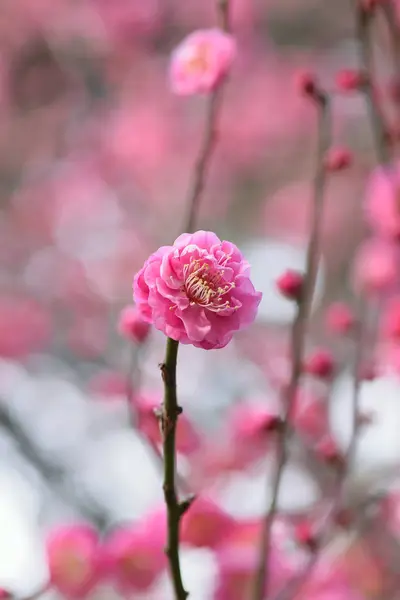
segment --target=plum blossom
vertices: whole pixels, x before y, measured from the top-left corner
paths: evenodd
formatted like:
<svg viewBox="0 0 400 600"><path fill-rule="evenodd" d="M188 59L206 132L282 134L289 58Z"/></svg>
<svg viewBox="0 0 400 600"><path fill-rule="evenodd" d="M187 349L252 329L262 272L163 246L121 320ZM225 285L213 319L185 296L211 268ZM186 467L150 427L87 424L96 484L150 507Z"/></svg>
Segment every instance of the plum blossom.
<svg viewBox="0 0 400 600"><path fill-rule="evenodd" d="M251 324L255 318L262 294L256 291L250 279L250 266L236 246L230 242L220 240L213 232L199 231L193 234L183 234L176 239L173 246L163 246L149 257L134 279L134 297L139 313L143 319L173 339L185 344L190 344L205 349L223 348L232 340L233 333Z"/></svg>
<svg viewBox="0 0 400 600"><path fill-rule="evenodd" d="M106 576L113 584L118 591L125 596L133 592L139 592L147 590L155 581L162 571L166 564L164 549L166 541L166 516L164 506L147 515L140 523L116 530L107 538L103 546L102 555L102 569Z"/></svg>
<svg viewBox="0 0 400 600"><path fill-rule="evenodd" d="M170 73L170 78L172 89L177 95L191 95L197 93L205 93L211 91L227 73L235 56L236 46L234 38L229 34L218 29L197 30L184 39L173 52L171 60Z"/></svg>
<svg viewBox="0 0 400 600"><path fill-rule="evenodd" d="M390 239L397 239L400 234L400 166L398 162L397 164L388 168L380 167L375 169L370 178L366 193L365 208L367 218L372 229L378 234Z"/></svg>
<svg viewBox="0 0 400 600"><path fill-rule="evenodd" d="M79 524L60 527L50 533L47 539L47 552L52 586L67 598L83 598L94 589L99 580L99 548L97 532L89 526Z"/></svg>

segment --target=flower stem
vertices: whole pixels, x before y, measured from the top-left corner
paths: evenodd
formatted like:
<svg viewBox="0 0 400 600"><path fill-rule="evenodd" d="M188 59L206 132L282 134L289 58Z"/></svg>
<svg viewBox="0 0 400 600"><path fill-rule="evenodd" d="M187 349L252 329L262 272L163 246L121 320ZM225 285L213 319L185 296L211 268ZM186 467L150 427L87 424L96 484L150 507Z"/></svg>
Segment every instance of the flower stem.
<svg viewBox="0 0 400 600"><path fill-rule="evenodd" d="M357 2L356 5L356 35L358 40L360 64L367 76L363 89L369 115L372 130L374 137L378 160L383 166L390 161L390 153L388 145L388 133L385 124L385 119L380 106L376 98L376 94L373 83L373 60L371 38L371 34L372 14Z"/></svg>
<svg viewBox="0 0 400 600"><path fill-rule="evenodd" d="M163 489L167 512L167 543L166 552L176 600L186 600L188 593L184 588L180 569L179 550L179 531L180 519L183 513L183 509L178 500L175 477L176 471L176 456L175 449L176 429L179 415L181 411L177 401L176 377L177 359L179 342L167 337L165 360L161 367L162 376L164 384L164 399L161 417L161 424L163 435L164 475Z"/></svg>
<svg viewBox="0 0 400 600"><path fill-rule="evenodd" d="M277 458L272 487L272 500L268 511L263 522L260 543L258 568L256 573L253 600L262 600L268 593L270 572L269 567L271 548L272 527L277 513L278 499L281 486L283 473L288 459L288 449L287 445L290 428L291 415L298 385L301 375L307 323L315 284L320 254L320 241L326 173L323 159L330 145L331 135L331 123L329 101L327 96L317 89L313 95L319 112L317 159L312 208L310 236L307 252L307 259L303 290L302 294L297 306L297 313L292 326L291 337L292 366L289 382L284 393L284 398L285 413L281 428L277 433Z"/></svg>
<svg viewBox="0 0 400 600"><path fill-rule="evenodd" d="M187 202L188 212L185 224L185 231L189 233L194 230L199 205L204 189L209 166L211 161L216 144L218 136L217 126L222 104L224 87L227 77L223 76L219 81L210 96L208 102L205 127L198 155L193 170L192 178L190 182ZM220 25L223 30L228 31L229 27L229 0L221 0L217 3Z"/></svg>

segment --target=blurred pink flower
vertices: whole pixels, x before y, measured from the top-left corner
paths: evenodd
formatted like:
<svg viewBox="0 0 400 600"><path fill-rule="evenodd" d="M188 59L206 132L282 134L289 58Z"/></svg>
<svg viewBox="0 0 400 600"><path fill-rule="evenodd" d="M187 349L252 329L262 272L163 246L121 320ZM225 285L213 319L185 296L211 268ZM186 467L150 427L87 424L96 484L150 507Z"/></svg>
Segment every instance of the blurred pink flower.
<svg viewBox="0 0 400 600"><path fill-rule="evenodd" d="M136 411L138 428L151 442L157 445L162 443L159 420L154 411L162 405L158 395L149 396L141 394L133 398L133 404ZM178 452L189 455L199 449L201 443L199 435L191 422L185 413L182 413L178 421L176 436L176 445Z"/></svg>
<svg viewBox="0 0 400 600"><path fill-rule="evenodd" d="M379 167L374 170L371 176L366 190L365 207L366 214L370 227L377 233L386 237L398 239L400 235L400 162L388 168Z"/></svg>
<svg viewBox="0 0 400 600"><path fill-rule="evenodd" d="M359 246L355 258L353 270L353 275L355 287L369 293L378 293L387 292L394 288L399 281L399 251L397 245L380 238L373 238Z"/></svg>
<svg viewBox="0 0 400 600"><path fill-rule="evenodd" d="M323 348L315 350L305 358L304 365L303 367L305 372L316 377L320 377L322 379L330 379L334 372L335 364L334 359L330 351Z"/></svg>
<svg viewBox="0 0 400 600"><path fill-rule="evenodd" d="M231 454L231 468L240 469L245 467L250 463L264 456L272 446L274 441L274 432L278 429L280 422L280 416L265 406L247 403L239 403L230 410L227 416L227 425L228 429L227 434L223 434L225 439L229 439L229 443Z"/></svg>
<svg viewBox="0 0 400 600"><path fill-rule="evenodd" d="M124 596L135 591L144 591L150 587L161 573L166 564L166 558L164 552L164 548L166 541L166 519L165 510L161 509L150 515L137 525L119 529L112 533L104 542L102 553L102 567L107 578L114 583L117 590Z"/></svg>
<svg viewBox="0 0 400 600"><path fill-rule="evenodd" d="M127 306L121 311L118 326L119 331L122 335L139 344L143 343L147 338L150 332L150 324L146 322L142 319L135 306Z"/></svg>
<svg viewBox="0 0 400 600"><path fill-rule="evenodd" d="M261 521L254 520L237 524L231 537L227 538L226 543L217 549L217 558L220 569L220 578L215 600L246 600L251 597L256 570L258 566L258 548L260 533ZM272 598L288 580L293 576L304 563L305 554L303 550L298 549L293 542L293 554L286 547L291 538L291 530L281 521L276 519L272 531L272 542L269 566L270 572L270 589Z"/></svg>
<svg viewBox="0 0 400 600"><path fill-rule="evenodd" d="M321 439L323 435L327 432L328 426L328 421L327 402L317 394L312 392L309 385L298 388L296 395L292 417L294 427L302 434L315 440Z"/></svg>
<svg viewBox="0 0 400 600"><path fill-rule="evenodd" d="M326 326L328 331L337 334L348 334L353 328L355 324L355 318L349 306L342 302L334 302L326 308L325 317Z"/></svg>
<svg viewBox="0 0 400 600"><path fill-rule="evenodd" d="M231 66L236 52L236 46L234 38L230 35L218 29L197 30L185 38L174 51L171 58L170 75L172 90L178 95L189 95L210 92L226 74Z"/></svg>
<svg viewBox="0 0 400 600"><path fill-rule="evenodd" d="M49 534L46 541L51 584L60 593L67 598L83 598L94 589L99 580L99 554L98 537L96 531L87 525L69 525L57 528Z"/></svg>
<svg viewBox="0 0 400 600"><path fill-rule="evenodd" d="M184 344L190 344L205 349L224 348L233 337L233 333L251 324L255 318L262 294L256 291L249 278L250 266L236 246L228 241L221 241L213 232L199 231L193 234L183 234L175 240L174 245L161 247L158 251L151 255L134 279L134 299L143 318L170 337Z"/></svg>
<svg viewBox="0 0 400 600"><path fill-rule="evenodd" d="M234 519L227 514L211 500L203 496L197 496L188 511L184 514L181 524L181 541L189 545L197 547L202 547L215 548L223 543L227 537L231 534L235 525Z"/></svg>
<svg viewBox="0 0 400 600"><path fill-rule="evenodd" d="M3 296L0 300L0 356L10 358L21 358L33 352L42 350L50 340L52 326L50 314L33 299Z"/></svg>

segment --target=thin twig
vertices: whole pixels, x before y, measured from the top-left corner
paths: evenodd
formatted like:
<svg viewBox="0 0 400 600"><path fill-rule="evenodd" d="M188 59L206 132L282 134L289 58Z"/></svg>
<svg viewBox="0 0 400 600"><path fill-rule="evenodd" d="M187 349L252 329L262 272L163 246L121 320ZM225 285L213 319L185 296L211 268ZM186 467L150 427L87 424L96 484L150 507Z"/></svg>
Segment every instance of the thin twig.
<svg viewBox="0 0 400 600"><path fill-rule="evenodd" d="M376 94L373 83L373 57L371 39L371 35L372 13L364 8L357 0L355 5L356 15L356 34L358 41L359 57L360 65L366 75L363 89L375 142L375 147L379 163L386 165L390 159L390 154L387 142L388 140L388 133L385 124L385 120L378 102L377 103ZM352 8L355 3L351 0Z"/></svg>
<svg viewBox="0 0 400 600"><path fill-rule="evenodd" d="M292 365L290 380L284 395L285 413L281 429L277 433L277 458L276 469L272 486L272 501L263 524L260 543L259 562L255 580L253 600L263 600L264 595L268 595L269 579L269 561L271 549L271 541L272 527L277 512L278 498L284 469L288 456L287 439L290 432L290 421L296 393L301 374L307 324L316 278L320 253L320 240L326 172L323 159L330 145L331 131L329 99L322 92L316 91L313 97L316 102L319 114L317 157L313 204L312 209L310 238L307 253L307 261L302 294L297 307L297 312L291 333Z"/></svg>
<svg viewBox="0 0 400 600"><path fill-rule="evenodd" d="M359 321L355 332L354 341L355 347L353 373L352 408L352 432L342 467L338 472L336 492L329 511L320 530L319 542L316 551L312 554L303 571L292 579L276 597L275 600L285 600L294 596L306 583L313 571L323 548L329 539L329 524L341 506L344 486L353 463L356 449L360 424L359 415L359 405L361 382L362 382L360 373L363 360L366 341L365 336L367 324L367 305L365 297L360 296ZM373 61L371 39L371 23L372 13L367 11L357 2L355 6L356 12L356 31L358 39L361 66L367 76L363 90L367 105L371 126L373 132L377 157L382 166L386 166L390 158L390 151L383 114L377 101L373 86ZM387 12L385 17L391 16ZM398 45L398 40L394 42Z"/></svg>
<svg viewBox="0 0 400 600"><path fill-rule="evenodd" d="M165 502L167 509L167 543L166 552L176 600L186 600L189 594L184 587L181 574L179 554L179 532L181 516L189 509L194 498L193 495L180 503L176 487L176 431L179 415L183 410L178 406L176 386L176 371L179 342L169 338L167 339L165 360L161 367L162 376L164 384L164 400L160 418L163 436L164 478L163 486ZM217 124L222 102L224 85L227 77L223 77L212 92L208 103L206 121L203 137L198 156L194 166L192 179L190 184L187 203L188 207L188 213L185 225L185 231L190 232L194 231L200 202L205 185L209 166L217 140ZM218 0L217 4L221 27L227 32L229 28L229 0Z"/></svg>
<svg viewBox="0 0 400 600"><path fill-rule="evenodd" d="M193 170L186 203L188 210L184 231L190 233L194 229L200 202L204 189L209 167L217 141L217 126L223 99L223 93L227 77L223 76L212 92L209 99L207 108L206 123L198 155ZM219 0L218 4L220 25L223 30L229 31L229 0Z"/></svg>

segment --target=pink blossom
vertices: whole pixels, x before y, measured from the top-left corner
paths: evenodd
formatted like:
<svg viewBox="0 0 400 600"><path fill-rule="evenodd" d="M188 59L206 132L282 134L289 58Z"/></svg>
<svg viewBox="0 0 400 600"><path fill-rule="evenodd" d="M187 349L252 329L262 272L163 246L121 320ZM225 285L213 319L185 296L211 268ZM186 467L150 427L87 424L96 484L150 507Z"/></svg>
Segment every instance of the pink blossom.
<svg viewBox="0 0 400 600"><path fill-rule="evenodd" d="M137 425L140 431L153 443L157 445L161 444L162 440L160 430L160 425L155 410L159 408L161 404L161 398L157 395L145 395L141 394L133 399L134 408L137 416ZM185 413L182 413L179 418L177 426L176 439L177 452L188 455L199 449L200 445L200 437L190 420Z"/></svg>
<svg viewBox="0 0 400 600"><path fill-rule="evenodd" d="M222 544L225 540L232 532L235 525L234 519L227 514L211 500L202 496L200 496L195 499L190 508L183 516L181 524L181 538L182 542L195 547L205 547L214 548Z"/></svg>
<svg viewBox="0 0 400 600"><path fill-rule="evenodd" d="M285 272L277 279L276 284L278 289L281 293L283 295L289 299L294 300L299 300L300 298L303 286L304 276L300 273L296 271L290 269Z"/></svg>
<svg viewBox="0 0 400 600"><path fill-rule="evenodd" d="M227 73L233 61L236 51L236 45L232 36L218 29L198 30L184 39L172 54L170 70L170 78L173 91L180 95L189 95L197 93L205 93L211 91Z"/></svg>
<svg viewBox="0 0 400 600"><path fill-rule="evenodd" d="M332 377L334 370L335 365L333 357L330 351L326 349L320 348L322 349L317 349L312 353L306 357L304 365L304 371L309 374L322 379L328 379Z"/></svg>
<svg viewBox="0 0 400 600"><path fill-rule="evenodd" d="M373 231L385 237L397 239L400 235L400 162L389 168L377 167L371 175L366 191L365 206L366 214L369 224Z"/></svg>
<svg viewBox="0 0 400 600"><path fill-rule="evenodd" d="M51 532L47 538L47 550L50 575L52 586L67 598L82 598L94 589L99 579L99 554L98 537L96 531L87 525L71 525L60 527Z"/></svg>
<svg viewBox="0 0 400 600"><path fill-rule="evenodd" d="M311 386L303 386L298 389L296 394L292 419L294 427L302 434L315 440L321 439L327 429L328 423L327 402L318 395L312 392L309 388Z"/></svg>
<svg viewBox="0 0 400 600"><path fill-rule="evenodd" d="M374 238L364 243L359 247L355 258L354 267L354 273L355 287L371 294L381 293L390 291L399 282L399 252L396 245L380 238Z"/></svg>
<svg viewBox="0 0 400 600"><path fill-rule="evenodd" d="M351 165L353 159L353 155L347 148L341 147L331 147L324 158L324 162L326 169L332 172L337 171L341 171L347 168Z"/></svg>
<svg viewBox="0 0 400 600"><path fill-rule="evenodd" d="M190 344L205 349L224 348L233 337L233 333L251 324L255 318L262 294L256 291L249 278L250 266L236 246L228 241L221 241L213 232L199 231L193 234L183 234L177 238L173 246L164 246L151 255L134 279L134 298L142 318L170 337L184 344Z"/></svg>
<svg viewBox="0 0 400 600"><path fill-rule="evenodd" d="M347 334L352 330L355 324L355 318L351 310L347 304L340 302L334 302L327 309L325 315L326 324L328 331L338 334Z"/></svg>
<svg viewBox="0 0 400 600"><path fill-rule="evenodd" d="M254 582L259 556L258 550L261 525L261 521L250 521L238 524L233 533L217 551L217 557L220 569L220 579L215 600L246 600L251 597L254 587ZM287 549L290 533L289 529L281 520L275 520L272 531L272 540L269 566L271 598L275 595L288 580L293 576L304 563L305 554L303 550L294 548L294 554L290 555Z"/></svg>
<svg viewBox="0 0 400 600"><path fill-rule="evenodd" d="M150 332L150 325L142 319L136 308L133 306L127 306L121 311L118 326L119 332L129 339L139 344L144 342L147 338Z"/></svg>
<svg viewBox="0 0 400 600"><path fill-rule="evenodd" d="M166 517L164 509L155 512L138 524L117 530L110 535L103 545L102 568L108 579L115 584L116 589L123 595L137 591L145 591L152 585L166 564L164 549L166 541Z"/></svg>
<svg viewBox="0 0 400 600"><path fill-rule="evenodd" d="M230 443L232 466L238 469L243 468L252 462L266 455L269 448L271 448L275 438L274 433L279 427L281 422L280 417L265 406L246 403L240 403L232 408L229 412L228 417L228 434Z"/></svg>

